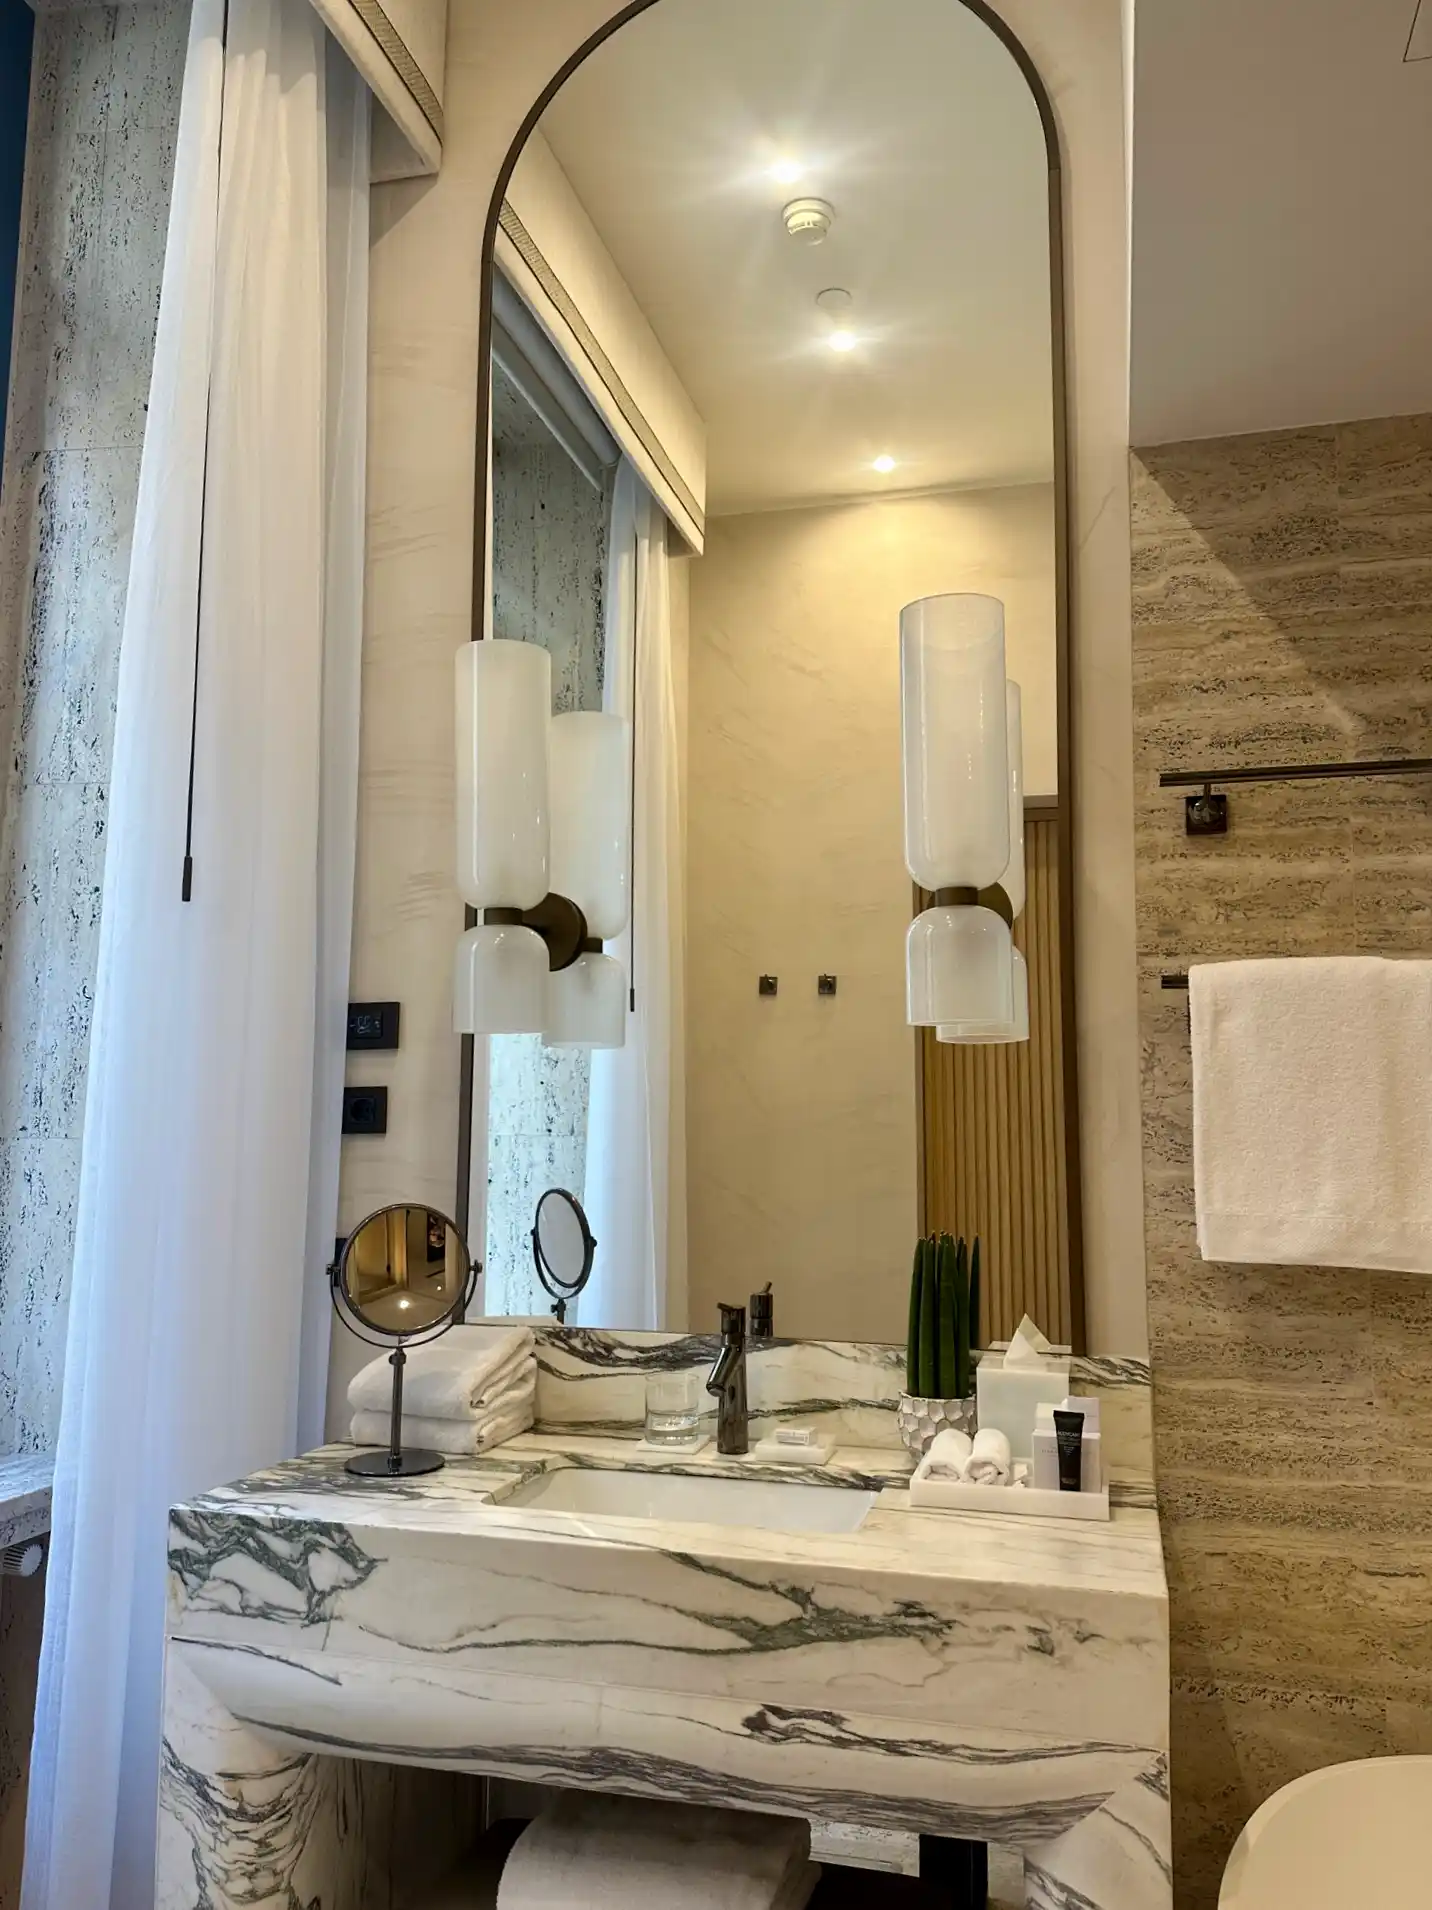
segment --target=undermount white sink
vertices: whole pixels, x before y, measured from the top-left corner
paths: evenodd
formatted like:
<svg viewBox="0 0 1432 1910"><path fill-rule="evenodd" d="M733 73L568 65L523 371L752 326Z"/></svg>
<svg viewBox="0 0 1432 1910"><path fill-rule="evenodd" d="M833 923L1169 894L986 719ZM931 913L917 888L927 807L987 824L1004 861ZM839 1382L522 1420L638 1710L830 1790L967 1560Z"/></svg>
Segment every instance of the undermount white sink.
<svg viewBox="0 0 1432 1910"><path fill-rule="evenodd" d="M875 1503L876 1493L838 1486L629 1471L562 1468L525 1482L504 1504L539 1507L543 1510L751 1527L790 1532L844 1533L857 1530Z"/></svg>

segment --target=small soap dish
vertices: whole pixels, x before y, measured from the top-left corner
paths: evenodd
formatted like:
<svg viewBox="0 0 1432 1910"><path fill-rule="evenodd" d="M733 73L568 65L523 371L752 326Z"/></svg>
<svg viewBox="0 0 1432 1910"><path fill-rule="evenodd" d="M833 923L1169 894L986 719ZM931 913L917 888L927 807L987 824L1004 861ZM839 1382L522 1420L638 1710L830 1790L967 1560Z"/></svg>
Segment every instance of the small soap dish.
<svg viewBox="0 0 1432 1910"><path fill-rule="evenodd" d="M711 1442L710 1435L704 1432L700 1437L689 1443L654 1442L644 1437L636 1442L636 1451L644 1456L661 1457L674 1460L689 1458L703 1452Z"/></svg>
<svg viewBox="0 0 1432 1910"><path fill-rule="evenodd" d="M1065 1492L1037 1489L1026 1484L1027 1469L1022 1462L1016 1465L1014 1483L1001 1487L912 1475L908 1491L912 1509L968 1511L1104 1523L1111 1517L1108 1487L1099 1492Z"/></svg>

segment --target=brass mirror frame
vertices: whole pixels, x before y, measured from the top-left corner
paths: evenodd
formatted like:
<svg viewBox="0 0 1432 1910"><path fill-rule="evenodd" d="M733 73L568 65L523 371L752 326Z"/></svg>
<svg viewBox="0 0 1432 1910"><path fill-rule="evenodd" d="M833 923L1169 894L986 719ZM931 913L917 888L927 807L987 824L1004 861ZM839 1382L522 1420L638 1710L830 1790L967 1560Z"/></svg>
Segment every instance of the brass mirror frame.
<svg viewBox="0 0 1432 1910"><path fill-rule="evenodd" d="M1039 111L1047 155L1055 515L1056 750L1059 781L1058 846L1063 889L1059 935L1064 1133L1072 1346L1077 1353L1087 1348L1076 1004L1076 846L1072 652L1073 560L1069 532L1070 460L1064 248L1064 182L1058 128L1050 97L1032 58L1017 36L985 0L949 0L981 20L1002 43L1020 69ZM527 141L560 88L597 48L660 0L628 0L561 65L526 114L498 172L484 226L481 261L474 510L472 641L481 641L486 621L491 412L492 289L497 231L507 188ZM462 1036L456 1205L457 1225L466 1240L469 1217L475 1036ZM915 1031L917 1079L920 1065L919 1031ZM469 909L467 926L477 920Z"/></svg>

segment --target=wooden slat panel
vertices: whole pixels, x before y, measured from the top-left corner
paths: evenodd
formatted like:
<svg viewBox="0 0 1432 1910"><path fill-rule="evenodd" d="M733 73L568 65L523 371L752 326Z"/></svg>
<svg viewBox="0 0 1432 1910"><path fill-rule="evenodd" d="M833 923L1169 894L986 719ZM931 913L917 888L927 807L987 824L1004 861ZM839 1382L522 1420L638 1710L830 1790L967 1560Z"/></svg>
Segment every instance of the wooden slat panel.
<svg viewBox="0 0 1432 1910"><path fill-rule="evenodd" d="M922 1205L927 1230L982 1237L984 1264L983 1340L1006 1339L1027 1310L1054 1342L1069 1342L1072 1328L1067 1206L1059 947L1058 823L1051 817L1029 818L1026 829L1027 901L1014 936L1030 967L1030 1042L988 1047L940 1045L933 1029L921 1031Z"/></svg>

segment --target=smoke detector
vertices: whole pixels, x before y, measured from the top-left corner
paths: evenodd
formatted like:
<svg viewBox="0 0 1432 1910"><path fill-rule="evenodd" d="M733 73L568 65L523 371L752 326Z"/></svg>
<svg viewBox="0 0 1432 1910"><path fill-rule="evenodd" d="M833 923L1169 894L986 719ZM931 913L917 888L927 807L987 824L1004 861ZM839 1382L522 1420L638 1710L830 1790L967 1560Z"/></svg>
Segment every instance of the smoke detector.
<svg viewBox="0 0 1432 1910"><path fill-rule="evenodd" d="M820 244L828 234L834 218L834 209L828 201L814 197L802 197L789 202L782 209L782 220L788 234L799 242L810 245Z"/></svg>

